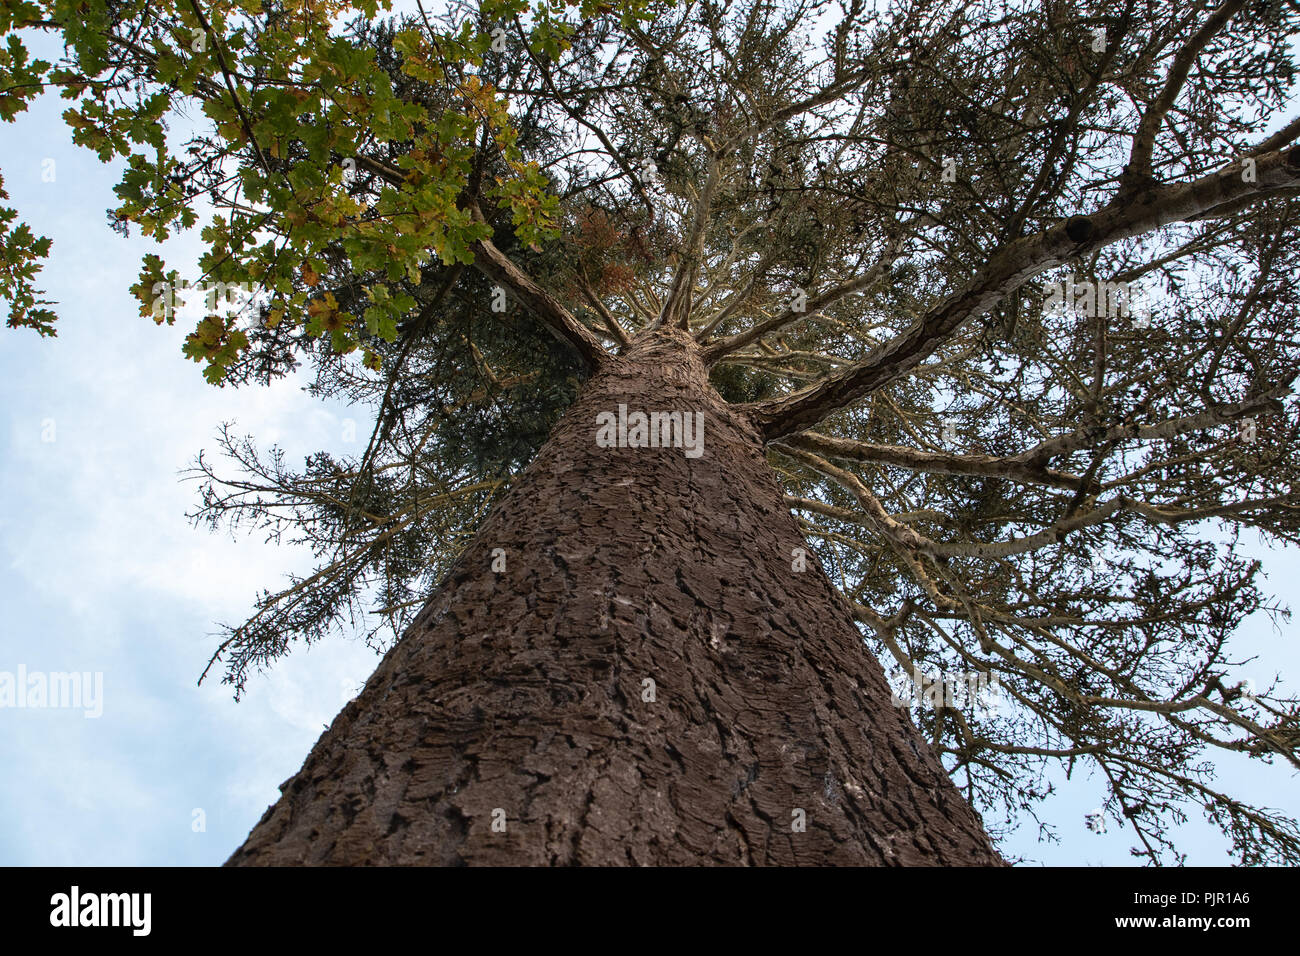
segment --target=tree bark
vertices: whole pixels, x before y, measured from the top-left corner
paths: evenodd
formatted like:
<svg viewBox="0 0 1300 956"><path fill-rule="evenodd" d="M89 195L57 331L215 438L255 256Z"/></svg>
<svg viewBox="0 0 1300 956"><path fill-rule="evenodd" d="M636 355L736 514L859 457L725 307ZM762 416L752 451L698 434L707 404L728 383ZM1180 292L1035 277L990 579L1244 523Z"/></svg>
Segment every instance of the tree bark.
<svg viewBox="0 0 1300 956"><path fill-rule="evenodd" d="M529 468L489 516L442 586L355 699L346 706L228 864L738 864L1001 865L976 814L945 773L865 648L848 606L815 563L765 459L755 422L717 397L689 333L664 328L638 337L624 355L603 363ZM632 411L689 411L703 414L704 452L689 458L681 448L604 448L596 444L596 416L622 404ZM796 548L808 551L807 570L795 572ZM504 551L505 571L493 571L494 548Z"/></svg>

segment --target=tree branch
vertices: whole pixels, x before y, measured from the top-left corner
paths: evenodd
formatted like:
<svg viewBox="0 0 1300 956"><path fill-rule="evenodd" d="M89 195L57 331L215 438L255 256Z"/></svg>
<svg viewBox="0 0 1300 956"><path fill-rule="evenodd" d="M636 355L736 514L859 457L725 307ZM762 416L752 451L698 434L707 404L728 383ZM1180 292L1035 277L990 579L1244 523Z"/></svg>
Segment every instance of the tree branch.
<svg viewBox="0 0 1300 956"><path fill-rule="evenodd" d="M699 264L703 256L709 216L720 177L721 158L715 153L710 156L709 169L704 187L696 202L696 214L669 292L659 315L658 324L688 330L692 295Z"/></svg>
<svg viewBox="0 0 1300 956"><path fill-rule="evenodd" d="M777 332L860 290L872 285L884 276L901 252L896 245L887 256L878 261L863 275L834 287L807 301L802 311L787 309L745 331L710 344L701 350L701 357L707 366L711 366L724 356L747 346L769 334Z"/></svg>
<svg viewBox="0 0 1300 956"><path fill-rule="evenodd" d="M1268 410L1280 411L1280 398L1291 393L1289 383L1239 402L1223 404L1194 415L1167 420L1154 425L1143 425L1136 423L1080 429L1065 435L1046 440L1015 458L1029 467L1041 467L1049 459L1101 444L1133 439L1149 440L1170 438L1190 432L1202 430L1242 418L1255 412Z"/></svg>
<svg viewBox="0 0 1300 956"><path fill-rule="evenodd" d="M511 290L515 297L559 339L574 348L581 357L589 370L597 369L608 357L608 353L594 334L557 300L517 266L488 239L474 241L471 247L475 256L473 265L487 277ZM471 204L470 210L477 221L485 221L476 204Z"/></svg>
<svg viewBox="0 0 1300 956"><path fill-rule="evenodd" d="M1228 20L1246 4L1246 0L1227 0L1213 13L1202 27L1182 48L1175 57L1160 94L1143 115L1131 149L1129 161L1122 175L1122 187L1137 188L1151 177L1152 170L1152 155L1156 137L1165 117L1180 93L1192 66L1210 40L1225 26Z"/></svg>
<svg viewBox="0 0 1300 956"><path fill-rule="evenodd" d="M621 347L625 347L630 343L630 339L626 331L599 298L591 286L584 267L579 262L579 281L581 290L588 303L598 314L611 334Z"/></svg>
<svg viewBox="0 0 1300 956"><path fill-rule="evenodd" d="M954 474L1002 478L1072 491L1085 490L1100 491L1099 483L1086 481L1081 477L1049 469L1037 462L1023 459L981 455L962 455L856 441L809 432L804 432L784 437L777 442L778 446L799 448L830 458L838 458L861 462L878 462L929 473Z"/></svg>
<svg viewBox="0 0 1300 956"><path fill-rule="evenodd" d="M1300 146L1285 152L1272 152L1258 156L1256 182L1244 183L1236 164L1189 182L1155 187L1138 196L1115 199L1089 216L1078 216L1003 246L964 287L928 311L911 327L858 362L829 376L819 384L784 397L747 406L767 441L807 428L909 372L942 345L966 321L989 312L1002 298L1038 273L1121 240L1141 235L1173 222L1188 220L1216 206L1249 196L1259 196L1276 187L1300 185Z"/></svg>

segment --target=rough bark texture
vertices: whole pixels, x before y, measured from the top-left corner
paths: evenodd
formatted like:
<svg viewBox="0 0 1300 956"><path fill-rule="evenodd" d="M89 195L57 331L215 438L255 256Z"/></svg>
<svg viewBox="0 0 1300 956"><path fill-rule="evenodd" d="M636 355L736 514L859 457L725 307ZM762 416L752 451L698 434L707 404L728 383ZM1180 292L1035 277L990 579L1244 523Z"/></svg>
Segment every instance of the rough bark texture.
<svg viewBox="0 0 1300 956"><path fill-rule="evenodd" d="M903 710L894 707L882 671L864 648L848 608L810 557L805 572L792 571L794 549L807 548L762 452L758 428L716 395L687 333L663 330L645 335L593 377L526 473L488 519L436 596L322 738L228 864L1001 864L977 816L957 791ZM703 412L704 455L692 459L676 448L598 448L595 417L622 404L633 410ZM506 552L506 571L491 571L493 548ZM655 681L655 701L643 700L646 679ZM796 809L806 814L806 832L795 832Z"/></svg>

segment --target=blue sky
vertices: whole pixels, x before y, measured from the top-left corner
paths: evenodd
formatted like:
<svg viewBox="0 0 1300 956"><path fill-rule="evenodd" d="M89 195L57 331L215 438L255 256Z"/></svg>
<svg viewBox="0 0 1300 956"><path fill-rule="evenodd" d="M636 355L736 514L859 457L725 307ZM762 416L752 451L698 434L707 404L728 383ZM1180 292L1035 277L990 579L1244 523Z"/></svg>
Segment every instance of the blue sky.
<svg viewBox="0 0 1300 956"><path fill-rule="evenodd" d="M55 242L44 285L60 314L58 338L42 340L24 331L0 330L0 501L1 606L0 670L103 672L103 716L92 720L71 709L0 709L0 864L216 864L226 858L277 794L277 785L297 770L314 740L378 662L361 643L342 640L295 654L281 669L253 682L247 700L237 705L218 680L195 684L214 646L215 622L243 620L257 591L310 564L302 551L195 530L183 516L195 503L195 486L178 476L202 448L215 449L214 431L222 420L285 449L291 461L319 449L358 454L348 417L363 441L369 431L357 412L309 399L294 380L263 389L215 390L180 352L185 326L159 327L141 316L126 290L135 281L140 255L154 244L113 235L104 219L116 176L91 153L73 146L58 116L64 104L48 97L15 125L0 129L6 187L24 217ZM169 242L163 255L196 281L197 237ZM41 181L47 159L54 159L54 182ZM206 829L195 831L196 810L203 810Z"/></svg>
<svg viewBox="0 0 1300 956"><path fill-rule="evenodd" d="M252 682L238 705L220 682L195 683L214 646L215 622L243 620L258 589L278 586L286 572L310 567L301 549L215 535L191 526L184 515L195 503L195 486L178 477L203 447L215 451L215 428L227 419L266 447L277 442L291 463L316 450L352 454L369 431L363 412L309 398L295 379L265 389L215 390L180 352L185 322L168 329L141 317L127 290L152 242L118 237L105 224L115 170L70 143L58 100L48 96L12 126L0 127L0 159L13 206L55 245L43 279L61 317L56 340L0 328L0 558L1 670L103 672L103 715L89 720L78 710L0 708L0 865L207 865L220 863L236 848L335 714L375 667L378 658L358 641L336 640L298 651ZM1101 836L1085 829L1083 816L1103 799L1104 783L1081 773L1039 814L1059 826L1060 844L1040 844L1031 824L1002 846L1005 852L1050 864L1130 865L1133 839L1113 822ZM1221 783L1255 802L1300 816L1300 791L1290 770L1221 758ZM1300 654L1290 625L1277 631L1263 618L1246 626L1238 655L1261 654L1255 681L1300 671ZM1181 832L1181 845L1193 864L1226 864L1226 840L1196 817ZM1265 558L1272 590L1288 598L1300 567L1296 553L1251 548ZM167 263L196 280L197 241L182 236L162 250ZM41 179L53 159L54 182Z"/></svg>

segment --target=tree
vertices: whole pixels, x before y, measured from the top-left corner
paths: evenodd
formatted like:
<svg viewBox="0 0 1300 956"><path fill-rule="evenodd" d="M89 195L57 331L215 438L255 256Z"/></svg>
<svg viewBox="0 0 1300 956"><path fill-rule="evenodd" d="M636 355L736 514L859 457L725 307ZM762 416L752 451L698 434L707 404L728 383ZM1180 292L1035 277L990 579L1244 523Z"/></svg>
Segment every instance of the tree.
<svg viewBox="0 0 1300 956"><path fill-rule="evenodd" d="M1044 797L1046 767L1090 765L1107 783L1101 814L1128 825L1147 863L1180 858L1170 831L1196 805L1223 828L1243 863L1300 860L1296 823L1219 789L1206 756L1220 750L1300 766L1300 705L1276 683L1245 681L1229 641L1248 615L1286 613L1235 547L1247 528L1282 544L1297 542L1295 332L1300 121L1283 118L1296 75L1287 49L1300 15L1284 1L1111 5L815 2L486 2L381 19L375 1L5 0L0 115L9 120L44 88L61 89L75 141L126 163L111 221L161 238L211 212L200 269L212 302L184 347L215 385L256 385L311 362L315 391L373 404L376 426L357 460L312 456L300 472L226 428L220 444L243 474L228 478L201 455L199 522L261 526L312 544L319 569L263 596L212 656L236 691L299 641L359 627L386 656L360 695L346 706L231 862L716 862L1001 863L976 809L996 836ZM6 210L0 220L9 325L55 331L36 279L48 244ZM135 289L144 315L172 322L180 276L148 256ZM29 59L22 37L46 29L68 44L60 64Z"/></svg>

